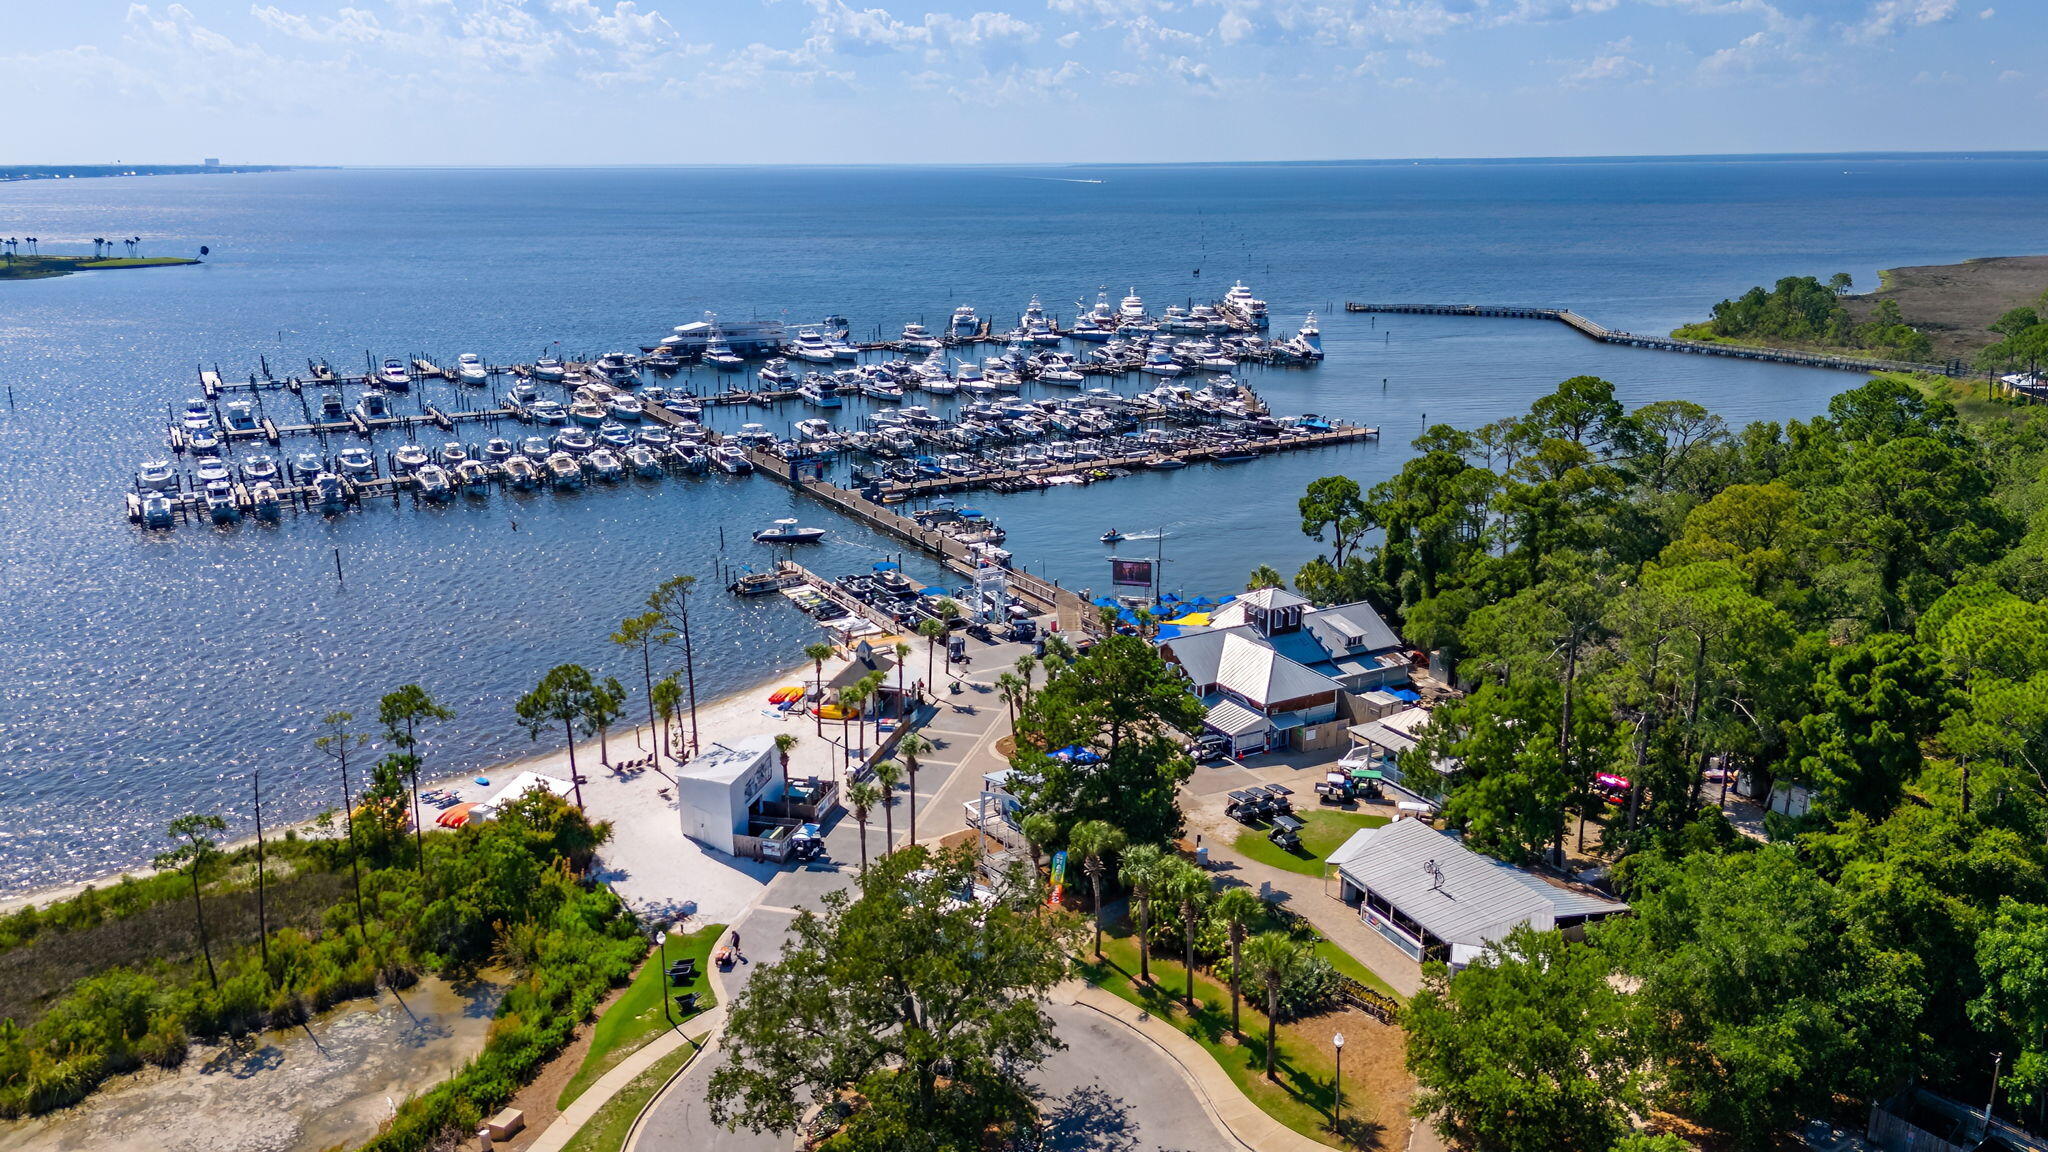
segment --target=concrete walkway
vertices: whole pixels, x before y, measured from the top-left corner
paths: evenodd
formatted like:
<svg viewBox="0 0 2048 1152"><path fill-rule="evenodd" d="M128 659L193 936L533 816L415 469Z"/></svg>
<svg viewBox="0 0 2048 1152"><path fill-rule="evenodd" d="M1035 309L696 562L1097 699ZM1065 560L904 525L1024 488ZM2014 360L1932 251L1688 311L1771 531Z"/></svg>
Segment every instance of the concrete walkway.
<svg viewBox="0 0 2048 1152"><path fill-rule="evenodd" d="M1302 916L1320 933L1388 983L1403 998L1414 995L1421 987L1420 965L1360 919L1353 908L1325 892L1326 881L1259 862L1236 853L1221 837L1203 842L1209 848L1211 865L1226 885L1235 882L1251 887L1261 898L1281 904Z"/></svg>
<svg viewBox="0 0 2048 1152"><path fill-rule="evenodd" d="M1262 1152L1320 1152L1333 1146L1308 1138L1267 1115L1243 1093L1210 1053L1192 1038L1166 1022L1110 992L1091 986L1070 985L1073 1002L1091 1008L1126 1025L1165 1052L1179 1067L1212 1119L1246 1148Z"/></svg>
<svg viewBox="0 0 2048 1152"><path fill-rule="evenodd" d="M658 1061L688 1043L702 1049L707 1039L723 1025L726 1005L721 1003L679 1027L663 1032L652 1041L628 1056L577 1097L523 1152L560 1152L597 1112L634 1079Z"/></svg>

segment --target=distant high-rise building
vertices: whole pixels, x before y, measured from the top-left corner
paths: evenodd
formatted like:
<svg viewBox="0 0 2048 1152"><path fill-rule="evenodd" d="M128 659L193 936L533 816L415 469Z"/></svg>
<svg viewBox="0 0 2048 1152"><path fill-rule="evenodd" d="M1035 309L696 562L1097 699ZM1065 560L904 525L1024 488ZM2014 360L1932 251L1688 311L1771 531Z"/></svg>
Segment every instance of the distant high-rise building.
<svg viewBox="0 0 2048 1152"><path fill-rule="evenodd" d="M220 167L221 161L217 158L206 158L202 161L205 167Z"/></svg>

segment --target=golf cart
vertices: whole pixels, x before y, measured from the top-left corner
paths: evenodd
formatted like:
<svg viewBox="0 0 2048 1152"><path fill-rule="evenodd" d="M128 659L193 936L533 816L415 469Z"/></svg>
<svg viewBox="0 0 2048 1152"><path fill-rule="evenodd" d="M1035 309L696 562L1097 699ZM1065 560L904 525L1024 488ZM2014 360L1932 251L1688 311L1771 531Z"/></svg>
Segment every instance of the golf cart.
<svg viewBox="0 0 2048 1152"><path fill-rule="evenodd" d="M1277 847L1290 852L1298 851L1301 847L1300 834L1306 824L1300 819L1288 813L1277 813L1271 819L1271 826L1266 837Z"/></svg>

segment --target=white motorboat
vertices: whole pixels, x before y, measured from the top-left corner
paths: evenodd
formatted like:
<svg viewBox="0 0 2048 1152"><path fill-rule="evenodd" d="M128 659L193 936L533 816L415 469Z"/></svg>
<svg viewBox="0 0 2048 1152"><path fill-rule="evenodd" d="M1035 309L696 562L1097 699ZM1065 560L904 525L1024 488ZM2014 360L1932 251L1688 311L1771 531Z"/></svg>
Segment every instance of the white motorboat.
<svg viewBox="0 0 2048 1152"><path fill-rule="evenodd" d="M566 452L557 451L549 456L546 463L547 473L554 484L564 487L580 487L583 479L583 469L576 457Z"/></svg>
<svg viewBox="0 0 2048 1152"><path fill-rule="evenodd" d="M551 357L543 357L536 361L531 371L532 378L544 382L557 383L566 380L567 370L565 365L561 360Z"/></svg>
<svg viewBox="0 0 2048 1152"><path fill-rule="evenodd" d="M773 446L776 438L763 424L750 422L743 424L739 432L732 437L740 446L763 447Z"/></svg>
<svg viewBox="0 0 2048 1152"><path fill-rule="evenodd" d="M1254 297L1251 290L1239 280L1226 293L1223 303L1224 307L1242 320L1262 329L1267 327L1269 322L1268 306L1266 301Z"/></svg>
<svg viewBox="0 0 2048 1152"><path fill-rule="evenodd" d="M255 484L249 489L250 501L254 512L259 518L269 520L278 518L281 513L283 503L282 498L275 484L267 481Z"/></svg>
<svg viewBox="0 0 2048 1152"><path fill-rule="evenodd" d="M814 328L800 329L790 351L791 355L811 363L832 363L836 356L831 342Z"/></svg>
<svg viewBox="0 0 2048 1152"><path fill-rule="evenodd" d="M438 462L445 468L452 469L464 461L470 458L467 447L459 442L451 441L443 444L438 452Z"/></svg>
<svg viewBox="0 0 2048 1152"><path fill-rule="evenodd" d="M734 352L722 333L716 333L708 338L702 358L704 363L720 371L737 371L745 368L745 359Z"/></svg>
<svg viewBox="0 0 2048 1152"><path fill-rule="evenodd" d="M733 475L753 471L753 465L744 452L736 447L721 445L712 450L711 457L714 464L722 471Z"/></svg>
<svg viewBox="0 0 2048 1152"><path fill-rule="evenodd" d="M1104 326L1091 315L1081 315L1074 323L1067 335L1076 340L1098 343L1106 342L1115 336L1114 330Z"/></svg>
<svg viewBox="0 0 2048 1152"><path fill-rule="evenodd" d="M327 470L327 463L317 452L304 451L296 454L291 461L291 469L296 482L305 483L321 472Z"/></svg>
<svg viewBox="0 0 2048 1152"><path fill-rule="evenodd" d="M658 457L651 449L643 445L636 444L626 450L626 460L636 475L646 478L652 478L660 475L661 467Z"/></svg>
<svg viewBox="0 0 2048 1152"><path fill-rule="evenodd" d="M834 359L842 361L857 361L860 354L859 348L844 336L833 336L828 339L828 346L832 352Z"/></svg>
<svg viewBox="0 0 2048 1152"><path fill-rule="evenodd" d="M540 399L528 407L528 414L534 422L544 426L560 426L566 424L570 418L568 410L559 402L551 399Z"/></svg>
<svg viewBox="0 0 2048 1152"><path fill-rule="evenodd" d="M538 464L543 463L554 450L548 439L540 436L531 436L523 439L520 444L520 454L532 462Z"/></svg>
<svg viewBox="0 0 2048 1152"><path fill-rule="evenodd" d="M1156 347L1148 352L1140 370L1148 374L1171 377L1179 375L1183 370L1181 365L1174 361L1168 349Z"/></svg>
<svg viewBox="0 0 2048 1152"><path fill-rule="evenodd" d="M758 374L758 378L764 383L773 386L781 386L794 382L797 377L789 367L787 359L782 357L776 357L767 361Z"/></svg>
<svg viewBox="0 0 2048 1152"><path fill-rule="evenodd" d="M639 429L635 438L638 445L646 447L658 454L666 453L673 445L675 439L669 430L659 425L650 425Z"/></svg>
<svg viewBox="0 0 2048 1152"><path fill-rule="evenodd" d="M345 420L346 410L341 392L337 390L326 390L321 393L319 420L324 423Z"/></svg>
<svg viewBox="0 0 2048 1152"><path fill-rule="evenodd" d="M365 392L359 399L355 407L357 415L366 421L386 419L391 415L388 394L378 389L372 389Z"/></svg>
<svg viewBox="0 0 2048 1152"><path fill-rule="evenodd" d="M212 412L206 401L202 399L193 399L187 401L179 417L180 424L187 432L213 428L214 420Z"/></svg>
<svg viewBox="0 0 2048 1152"><path fill-rule="evenodd" d="M680 370L683 362L668 348L658 348L655 352L645 357L642 362L644 366L658 373L669 374Z"/></svg>
<svg viewBox="0 0 2048 1152"><path fill-rule="evenodd" d="M553 448L579 456L587 454L596 448L596 442L592 434L584 428L569 425L560 430L552 439Z"/></svg>
<svg viewBox="0 0 2048 1152"><path fill-rule="evenodd" d="M177 488L177 474L171 462L167 460L150 460L142 463L136 470L136 485L140 491L169 491Z"/></svg>
<svg viewBox="0 0 2048 1152"><path fill-rule="evenodd" d="M897 403L903 399L904 393L902 385L893 380L872 376L860 382L859 391L863 396L884 402Z"/></svg>
<svg viewBox="0 0 2048 1152"><path fill-rule="evenodd" d="M805 403L818 407L829 408L842 406L843 402L839 395L837 383L830 378L818 373L808 373L799 388L798 395Z"/></svg>
<svg viewBox="0 0 2048 1152"><path fill-rule="evenodd" d="M568 407L569 418L579 424L594 427L604 422L607 416L606 406L592 400L576 400Z"/></svg>
<svg viewBox="0 0 2048 1152"><path fill-rule="evenodd" d="M795 422L794 431L797 440L809 442L823 440L835 434L831 422L822 418L809 418Z"/></svg>
<svg viewBox="0 0 2048 1152"><path fill-rule="evenodd" d="M242 511L236 502L231 484L223 479L207 484L202 495L211 519L218 524L238 520Z"/></svg>
<svg viewBox="0 0 2048 1152"><path fill-rule="evenodd" d="M1301 358L1318 362L1324 358L1324 351L1321 345L1320 333L1315 314L1310 312L1295 336L1284 343Z"/></svg>
<svg viewBox="0 0 2048 1152"><path fill-rule="evenodd" d="M940 340L930 334L923 324L913 322L904 324L898 343L909 349L932 350L939 349L942 345Z"/></svg>
<svg viewBox="0 0 2048 1152"><path fill-rule="evenodd" d="M396 358L387 358L382 363L376 375L378 384L384 388L396 391L404 391L409 389L411 381L409 371L404 361Z"/></svg>
<svg viewBox="0 0 2048 1152"><path fill-rule="evenodd" d="M971 339L979 334L981 327L981 321L972 306L963 304L955 309L949 323L950 334L957 339Z"/></svg>
<svg viewBox="0 0 2048 1152"><path fill-rule="evenodd" d="M1119 319L1125 322L1138 321L1144 319L1146 315L1144 302L1133 287L1128 295L1122 299L1118 312Z"/></svg>
<svg viewBox="0 0 2048 1152"><path fill-rule="evenodd" d="M405 444L395 450L392 457L394 471L401 473L411 473L430 464L429 452L423 447L416 444Z"/></svg>
<svg viewBox="0 0 2048 1152"><path fill-rule="evenodd" d="M140 518L144 526L152 528L167 528L173 526L176 516L175 507L170 498L160 491L151 489L143 492L140 498Z"/></svg>
<svg viewBox="0 0 2048 1152"><path fill-rule="evenodd" d="M586 465L599 480L609 482L617 481L623 477L624 467L618 456L609 448L600 447L589 454Z"/></svg>
<svg viewBox="0 0 2048 1152"><path fill-rule="evenodd" d="M640 400L630 395L620 395L611 399L607 406L608 413L612 418L623 421L640 421L644 414L644 408Z"/></svg>
<svg viewBox="0 0 2048 1152"><path fill-rule="evenodd" d="M800 527L798 519L790 518L777 520L769 527L756 531L752 536L756 542L774 544L812 543L821 540L825 534L825 529L813 527Z"/></svg>
<svg viewBox="0 0 2048 1152"><path fill-rule="evenodd" d="M482 460L494 466L502 464L516 454L517 450L509 439L495 437L486 441L481 452Z"/></svg>
<svg viewBox="0 0 2048 1152"><path fill-rule="evenodd" d="M601 444L620 451L634 442L633 430L625 425L614 420L608 420L596 429L596 437Z"/></svg>
<svg viewBox="0 0 2048 1152"><path fill-rule="evenodd" d="M224 406L224 416L227 427L232 431L245 431L254 430L258 423L252 402L246 401L231 401Z"/></svg>
<svg viewBox="0 0 2048 1152"><path fill-rule="evenodd" d="M506 460L502 468L507 481L515 488L523 490L531 489L538 484L540 474L535 462L524 455L517 455Z"/></svg>
<svg viewBox="0 0 2048 1152"><path fill-rule="evenodd" d="M460 382L467 385L479 387L487 385L489 380L489 371L477 353L463 353L458 357L457 374Z"/></svg>
<svg viewBox="0 0 2048 1152"><path fill-rule="evenodd" d="M454 479L464 492L474 495L487 491L491 473L491 469L478 460L471 459L460 462L454 469Z"/></svg>
<svg viewBox="0 0 2048 1152"><path fill-rule="evenodd" d="M337 453L336 464L344 476L360 478L372 475L375 470L374 457L368 448L360 447L345 447Z"/></svg>
<svg viewBox="0 0 2048 1152"><path fill-rule="evenodd" d="M324 508L332 510L342 508L346 503L346 487L342 478L334 473L322 471L314 476L312 482L316 501Z"/></svg>
<svg viewBox="0 0 2048 1152"><path fill-rule="evenodd" d="M606 352L592 366L601 379L616 385L629 388L637 383L637 361L626 352Z"/></svg>
<svg viewBox="0 0 2048 1152"><path fill-rule="evenodd" d="M196 462L195 477L197 484L203 488L217 482L228 482L231 478L231 472L227 464L218 458L207 458Z"/></svg>
<svg viewBox="0 0 2048 1152"><path fill-rule="evenodd" d="M240 469L243 481L252 484L263 482L275 483L280 478L280 470L275 459L267 455L260 454L248 458L242 464Z"/></svg>

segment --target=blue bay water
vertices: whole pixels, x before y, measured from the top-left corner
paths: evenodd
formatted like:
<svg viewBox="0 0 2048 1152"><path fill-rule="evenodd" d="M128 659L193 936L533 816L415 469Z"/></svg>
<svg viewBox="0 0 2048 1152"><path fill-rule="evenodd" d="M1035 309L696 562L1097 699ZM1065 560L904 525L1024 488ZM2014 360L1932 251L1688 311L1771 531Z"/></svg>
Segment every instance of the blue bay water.
<svg viewBox="0 0 2048 1152"><path fill-rule="evenodd" d="M1342 470L1368 485L1396 471L1424 422L1478 423L1518 411L1565 376L1591 372L1613 379L1628 402L1690 397L1736 422L1809 416L1854 376L1604 347L1543 323L1343 315L1344 299L1563 303L1614 327L1661 332L1756 282L1846 270L1867 287L1879 267L2048 250L2048 159L1854 158L1833 159L1060 169L714 169L345 171L0 184L0 234L40 236L47 251L88 251L92 235L144 235L150 255L214 249L206 266L0 284L0 383L15 390L0 431L0 895L144 861L174 814L218 809L245 828L249 772L262 769L279 819L331 805L335 787L310 743L318 716L337 707L372 716L379 693L416 678L459 713L429 738L429 770L470 770L533 749L510 706L549 665L574 659L635 679L606 634L666 575L711 577L719 555L760 560L745 534L781 514L832 528L813 566L851 571L897 549L765 480L705 477L423 507L379 505L350 516L144 533L123 521L117 500L138 461L162 455L165 406L191 396L200 363L242 376L263 356L284 373L317 356L351 368L366 354L528 360L554 340L575 353L637 346L701 315L847 315L861 336L918 318L935 327L963 301L1006 326L1035 292L1056 312L1134 287L1154 306L1214 299L1239 276L1272 304L1279 333L1318 311L1330 357L1320 368L1246 373L1279 413L1313 411L1382 426L1383 442L974 501L1008 526L1018 563L1076 586L1106 585L1102 529L1166 529L1167 583L1188 593L1233 591L1260 561L1289 572L1316 549L1299 535L1293 503L1308 479ZM706 697L750 685L795 662L813 627L784 603L744 603L710 590L699 602L700 687ZM718 422L796 420L795 409L719 414Z"/></svg>

